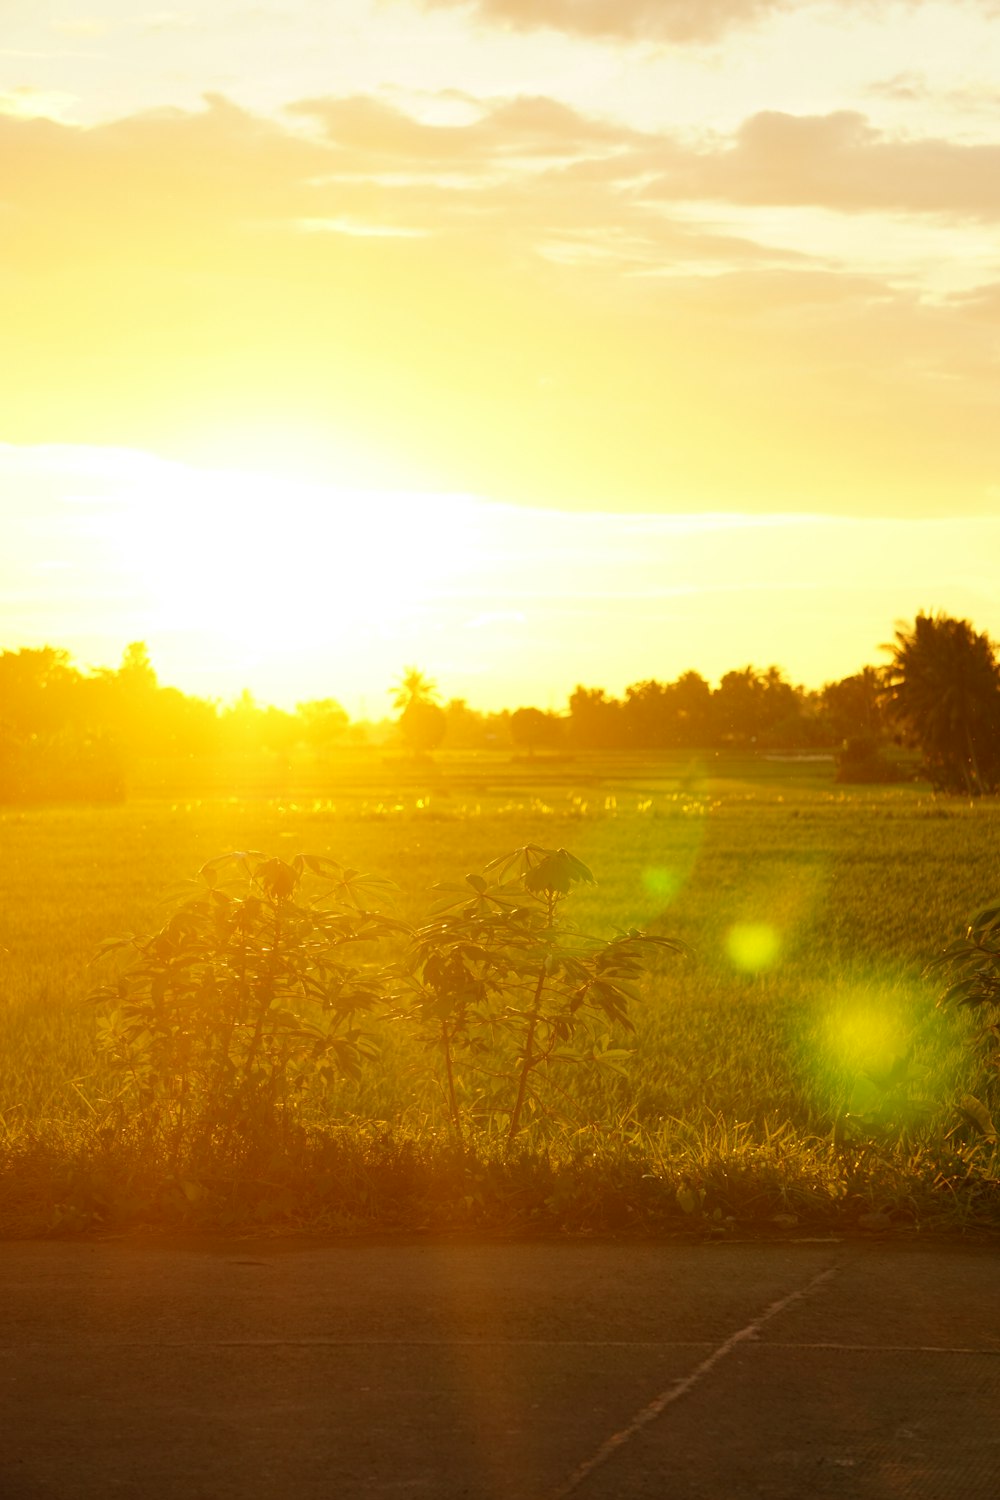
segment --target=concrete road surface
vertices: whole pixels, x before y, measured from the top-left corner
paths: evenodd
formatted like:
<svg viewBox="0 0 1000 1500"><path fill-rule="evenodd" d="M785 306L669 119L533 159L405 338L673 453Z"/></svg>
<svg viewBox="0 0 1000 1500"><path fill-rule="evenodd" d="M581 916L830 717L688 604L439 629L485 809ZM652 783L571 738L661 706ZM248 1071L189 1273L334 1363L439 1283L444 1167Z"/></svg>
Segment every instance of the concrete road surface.
<svg viewBox="0 0 1000 1500"><path fill-rule="evenodd" d="M122 1242L0 1244L0 1497L4 1500L270 1500L375 1500L741 1500L745 1498L995 1500L1000 1496L1000 1251L829 1242L758 1245L409 1243L335 1244L236 1243L198 1248Z"/></svg>

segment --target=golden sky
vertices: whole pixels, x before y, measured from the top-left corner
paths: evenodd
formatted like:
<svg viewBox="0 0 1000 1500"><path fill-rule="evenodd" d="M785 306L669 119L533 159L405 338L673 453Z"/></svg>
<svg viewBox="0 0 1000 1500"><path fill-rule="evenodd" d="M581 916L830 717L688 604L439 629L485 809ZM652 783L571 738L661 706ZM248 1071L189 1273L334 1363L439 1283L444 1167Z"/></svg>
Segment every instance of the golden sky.
<svg viewBox="0 0 1000 1500"><path fill-rule="evenodd" d="M65 644L84 662L115 661L127 639L146 638L162 679L223 696L245 685L275 702L329 694L381 714L385 683L409 660L479 706L531 701L560 707L577 680L618 690L639 678L775 662L809 685L856 670L917 609L947 609L1000 636L995 567L1000 509L1000 8L994 1L790 0L202 0L188 8L143 10L132 1L5 0L0 31L0 645Z"/></svg>

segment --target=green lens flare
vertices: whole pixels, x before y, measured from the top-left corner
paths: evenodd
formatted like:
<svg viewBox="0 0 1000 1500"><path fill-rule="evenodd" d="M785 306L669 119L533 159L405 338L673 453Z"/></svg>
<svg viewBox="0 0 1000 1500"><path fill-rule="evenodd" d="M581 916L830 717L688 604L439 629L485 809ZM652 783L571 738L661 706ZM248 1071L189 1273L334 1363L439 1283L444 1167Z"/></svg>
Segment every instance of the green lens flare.
<svg viewBox="0 0 1000 1500"><path fill-rule="evenodd" d="M781 945L779 934L773 926L767 923L737 923L730 928L726 938L726 948L730 961L737 970L746 973L757 973L773 967L779 957Z"/></svg>
<svg viewBox="0 0 1000 1500"><path fill-rule="evenodd" d="M655 867L644 870L642 877L642 881L645 888L650 894L664 901L670 901L680 889L683 883L683 877L678 871L665 867Z"/></svg>
<svg viewBox="0 0 1000 1500"><path fill-rule="evenodd" d="M826 1027L826 1045L832 1058L851 1071L863 1071L879 1077L890 1069L894 1061L904 1052L906 1041L904 1030L897 1015L880 1005L876 997L841 1010L828 1019Z"/></svg>

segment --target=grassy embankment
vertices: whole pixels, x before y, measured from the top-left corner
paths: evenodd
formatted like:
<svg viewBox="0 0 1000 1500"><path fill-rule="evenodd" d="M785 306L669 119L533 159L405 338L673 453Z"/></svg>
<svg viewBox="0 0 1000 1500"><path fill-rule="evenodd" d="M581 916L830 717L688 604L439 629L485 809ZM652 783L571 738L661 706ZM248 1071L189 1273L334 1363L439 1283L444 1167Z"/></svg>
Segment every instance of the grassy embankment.
<svg viewBox="0 0 1000 1500"><path fill-rule="evenodd" d="M921 786L840 790L828 764L676 759L518 763L488 758L421 771L405 764L350 763L296 795L176 800L136 799L119 808L5 810L0 868L0 1232L24 1233L153 1224L186 1227L535 1229L801 1233L853 1224L954 1229L1000 1224L994 1147L965 1126L956 1105L968 1092L995 1105L994 1084L966 1017L940 1013L922 967L976 907L1000 895L1000 806L935 799ZM567 1068L561 1117L536 1121L507 1154L501 1119L474 1119L463 1149L456 1147L428 1060L398 1025L378 1024L381 1055L361 1076L305 1101L298 1147L217 1175L184 1176L106 1105L116 1086L94 1049L95 1014L83 1000L99 976L89 961L103 937L160 926L174 894L205 860L230 848L321 852L397 882L399 914L416 921L426 909L430 884L478 869L491 857L528 841L568 848L594 869L599 885L575 890L568 911L582 929L603 934L634 925L682 939L695 951L689 960L664 955L644 985L626 1078Z"/></svg>

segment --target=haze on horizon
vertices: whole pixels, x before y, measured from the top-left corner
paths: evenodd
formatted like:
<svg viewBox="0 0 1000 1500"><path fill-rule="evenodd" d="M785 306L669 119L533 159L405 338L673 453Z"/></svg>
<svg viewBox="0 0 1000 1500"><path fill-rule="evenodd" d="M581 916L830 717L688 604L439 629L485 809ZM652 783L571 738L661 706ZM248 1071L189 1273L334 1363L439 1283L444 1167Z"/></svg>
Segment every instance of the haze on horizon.
<svg viewBox="0 0 1000 1500"><path fill-rule="evenodd" d="M990 0L783 3L779 0L423 0L293 0L279 11L229 0L141 13L123 0L13 0L0 49L0 309L7 355L0 368L0 649L49 642L90 663L112 665L129 639L146 639L161 677L191 691L283 702L331 694L378 717L384 688L406 660L484 709L526 700L559 707L578 680L618 691L630 681L774 662L811 687L875 661L895 619L943 608L1000 637L994 570L1000 502L995 412L1000 408L1000 9Z"/></svg>

